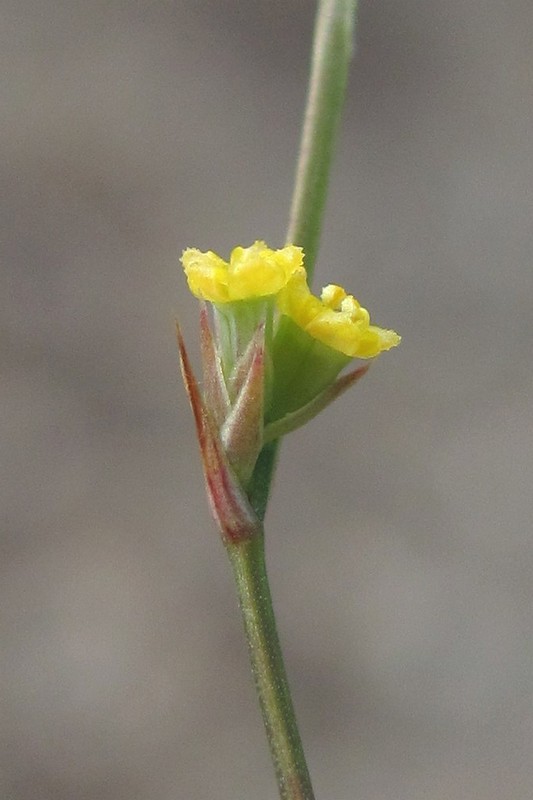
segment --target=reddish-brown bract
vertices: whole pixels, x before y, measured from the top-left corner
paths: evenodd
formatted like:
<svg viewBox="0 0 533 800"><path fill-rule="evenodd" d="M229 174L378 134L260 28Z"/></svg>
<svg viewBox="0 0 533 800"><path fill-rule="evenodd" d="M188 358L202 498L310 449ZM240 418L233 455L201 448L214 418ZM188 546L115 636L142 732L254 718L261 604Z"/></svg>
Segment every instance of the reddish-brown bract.
<svg viewBox="0 0 533 800"><path fill-rule="evenodd" d="M177 336L182 374L193 414L201 453L208 496L212 512L225 544L234 544L261 533L261 524L236 478L227 459L217 430L204 403L188 357L181 331L177 323Z"/></svg>

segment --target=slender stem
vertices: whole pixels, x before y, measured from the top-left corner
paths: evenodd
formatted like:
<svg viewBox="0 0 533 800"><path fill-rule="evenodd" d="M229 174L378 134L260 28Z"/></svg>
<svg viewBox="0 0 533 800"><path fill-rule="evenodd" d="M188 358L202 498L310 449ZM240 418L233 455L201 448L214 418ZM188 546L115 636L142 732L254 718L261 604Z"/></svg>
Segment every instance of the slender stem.
<svg viewBox="0 0 533 800"><path fill-rule="evenodd" d="M227 547L234 573L242 613L253 673L278 784L281 800L315 800L297 725L279 642L266 570L263 536L255 536L251 539Z"/></svg>
<svg viewBox="0 0 533 800"><path fill-rule="evenodd" d="M351 52L356 0L320 0L318 4L310 81L287 238L288 242L302 246L306 255L305 265L310 278L314 268L327 192L334 142L344 98ZM276 627L265 563L263 535L256 535L248 540L226 545L235 577L254 677L277 779L281 800L315 800L295 716ZM264 518L277 455L278 442L271 442L263 448L248 487L248 496L260 519Z"/></svg>
<svg viewBox="0 0 533 800"><path fill-rule="evenodd" d="M336 135L338 129L346 88L349 63L353 48L353 32L356 13L357 0L320 0L316 18L310 79L288 229L286 238L288 242L302 246L305 253L305 265L310 281L314 270L327 194L329 176ZM277 443L269 443L263 450L258 460L249 488L250 499L260 518L263 519L273 478L278 448Z"/></svg>
<svg viewBox="0 0 533 800"><path fill-rule="evenodd" d="M287 242L302 246L305 253L305 265L310 281L314 270L327 194L332 156L346 91L349 63L353 48L353 34L356 6L356 0L320 0L316 19L312 62L309 86L287 236Z"/></svg>

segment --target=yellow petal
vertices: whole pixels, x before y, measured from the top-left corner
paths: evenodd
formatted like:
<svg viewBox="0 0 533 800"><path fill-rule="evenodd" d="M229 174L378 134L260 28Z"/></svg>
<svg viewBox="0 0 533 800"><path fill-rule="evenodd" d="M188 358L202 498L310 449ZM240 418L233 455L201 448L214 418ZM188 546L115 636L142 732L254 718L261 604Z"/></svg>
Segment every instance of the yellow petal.
<svg viewBox="0 0 533 800"><path fill-rule="evenodd" d="M307 284L305 270L301 269L295 272L278 296L277 300L280 311L291 319L311 336L326 345L350 357L370 358L399 344L400 338L394 331L386 330L370 324L370 315L352 295L348 295L341 286L331 285L325 287L320 298L315 297L310 291Z"/></svg>
<svg viewBox="0 0 533 800"><path fill-rule="evenodd" d="M228 276L227 265L221 258L211 251L202 252L194 248L189 248L184 251L181 259L191 292L200 299L218 303L228 302L229 298L228 287Z"/></svg>
<svg viewBox="0 0 533 800"><path fill-rule="evenodd" d="M190 290L196 296L214 303L225 303L233 301L250 299L277 294L295 271L303 265L303 249L291 245L275 251L268 248L264 242L258 241L248 248L237 247L232 251L229 264L211 251L205 253L193 248L184 251L181 261L184 267Z"/></svg>

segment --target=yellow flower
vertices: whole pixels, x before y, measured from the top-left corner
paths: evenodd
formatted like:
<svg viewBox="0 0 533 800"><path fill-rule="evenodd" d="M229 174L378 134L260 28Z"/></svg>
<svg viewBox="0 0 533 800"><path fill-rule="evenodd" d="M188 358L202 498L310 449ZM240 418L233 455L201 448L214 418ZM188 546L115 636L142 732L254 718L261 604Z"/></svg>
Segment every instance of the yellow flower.
<svg viewBox="0 0 533 800"><path fill-rule="evenodd" d="M190 290L196 297L218 304L267 296L276 294L284 287L291 276L303 263L303 252L301 248L291 245L275 251L268 248L264 242L258 241L248 248L238 247L233 249L228 263L211 251L204 253L194 248L185 249L181 258Z"/></svg>
<svg viewBox="0 0 533 800"><path fill-rule="evenodd" d="M281 313L291 318L295 323L312 337L333 349L350 357L371 358L399 344L400 336L391 330L386 330L370 324L369 314L352 295L348 295L340 286L330 284L324 288L319 299L311 293L307 284L306 273L303 268L298 268L278 295L277 302Z"/></svg>

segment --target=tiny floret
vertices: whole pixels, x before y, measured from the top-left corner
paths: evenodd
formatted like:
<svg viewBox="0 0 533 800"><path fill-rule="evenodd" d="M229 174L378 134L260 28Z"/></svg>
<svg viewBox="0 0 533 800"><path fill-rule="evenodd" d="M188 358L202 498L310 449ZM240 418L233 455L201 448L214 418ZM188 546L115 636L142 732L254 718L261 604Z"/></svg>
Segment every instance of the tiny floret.
<svg viewBox="0 0 533 800"><path fill-rule="evenodd" d="M248 248L235 247L231 253L228 263L211 251L202 252L194 248L185 249L181 258L190 290L198 298L217 304L276 295L282 289L297 270L303 268L303 253L302 248L290 245L278 250L270 250L263 241L257 241Z"/></svg>
<svg viewBox="0 0 533 800"><path fill-rule="evenodd" d="M347 294L342 287L332 284L324 287L320 298L313 295L308 287L305 269L299 268L292 276L285 287L278 293L277 302L281 313L289 317L308 334L331 348L351 357L364 358L371 358L399 344L400 336L393 331L380 328L370 324L370 317L368 311L360 305L356 298Z"/></svg>

